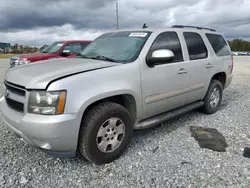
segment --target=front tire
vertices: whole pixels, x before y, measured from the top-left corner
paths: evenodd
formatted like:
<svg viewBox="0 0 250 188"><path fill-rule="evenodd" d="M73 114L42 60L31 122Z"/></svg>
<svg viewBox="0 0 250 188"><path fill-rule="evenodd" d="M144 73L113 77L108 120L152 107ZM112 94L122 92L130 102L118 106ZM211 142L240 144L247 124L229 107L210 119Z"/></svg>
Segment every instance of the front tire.
<svg viewBox="0 0 250 188"><path fill-rule="evenodd" d="M91 108L83 118L80 131L79 138L78 150L87 160L96 164L103 164L108 163L114 160L120 156L128 145L133 133L133 120L131 114L122 106L116 103L108 102L104 102L106 103L101 103Z"/></svg>
<svg viewBox="0 0 250 188"><path fill-rule="evenodd" d="M210 84L206 95L203 101L204 103L204 104L200 110L204 113L207 114L211 114L215 113L218 109L220 105L222 100L223 88L223 87L220 81L216 80L212 80Z"/></svg>

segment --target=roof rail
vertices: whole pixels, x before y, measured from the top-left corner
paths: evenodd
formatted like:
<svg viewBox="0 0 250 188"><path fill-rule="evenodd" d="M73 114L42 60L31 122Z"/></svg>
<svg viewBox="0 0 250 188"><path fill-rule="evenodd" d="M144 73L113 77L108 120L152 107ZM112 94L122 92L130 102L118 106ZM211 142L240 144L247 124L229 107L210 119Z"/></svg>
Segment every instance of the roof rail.
<svg viewBox="0 0 250 188"><path fill-rule="evenodd" d="M203 29L212 31L217 32L215 31L217 30L203 27L192 26L182 25L175 25L171 27L174 28L183 28L187 27L188 28L193 28L201 30Z"/></svg>

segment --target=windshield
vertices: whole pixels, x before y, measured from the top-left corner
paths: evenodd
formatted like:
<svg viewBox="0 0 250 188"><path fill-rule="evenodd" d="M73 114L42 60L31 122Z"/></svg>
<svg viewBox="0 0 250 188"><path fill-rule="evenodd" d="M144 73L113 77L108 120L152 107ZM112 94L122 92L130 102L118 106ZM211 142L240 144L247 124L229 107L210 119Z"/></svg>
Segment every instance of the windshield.
<svg viewBox="0 0 250 188"><path fill-rule="evenodd" d="M133 31L124 31L122 32L108 33L100 36L94 41L87 46L81 53L82 56L86 58L97 57L97 60L101 55L102 59L104 56L106 59L110 59L116 62L122 62L120 63L130 62L134 61L137 58L149 36L151 34L150 32L140 31L141 32Z"/></svg>
<svg viewBox="0 0 250 188"><path fill-rule="evenodd" d="M63 47L64 42L56 42L52 44L40 52L43 53L56 53L61 47L62 45Z"/></svg>

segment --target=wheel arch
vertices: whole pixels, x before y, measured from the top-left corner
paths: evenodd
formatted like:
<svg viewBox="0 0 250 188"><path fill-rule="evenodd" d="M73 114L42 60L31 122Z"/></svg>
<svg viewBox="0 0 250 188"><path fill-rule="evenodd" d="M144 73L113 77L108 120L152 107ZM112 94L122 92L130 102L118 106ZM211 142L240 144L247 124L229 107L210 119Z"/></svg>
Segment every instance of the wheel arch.
<svg viewBox="0 0 250 188"><path fill-rule="evenodd" d="M136 101L133 95L129 94L120 94L118 95L114 95L109 97L101 98L95 101L88 105L84 111L83 115L91 108L95 106L100 103L105 102L113 102L121 105L127 109L132 116L134 121L135 121L137 117L136 102Z"/></svg>
<svg viewBox="0 0 250 188"><path fill-rule="evenodd" d="M128 91L122 91L120 92L111 93L109 92L100 94L89 99L83 104L82 105L79 111L78 117L80 117L82 121L82 119L88 110L98 104L104 102L113 102L121 105L127 109L132 116L134 121L136 121L137 117L140 116L139 105L140 107L139 101L135 96L134 94Z"/></svg>
<svg viewBox="0 0 250 188"><path fill-rule="evenodd" d="M215 74L214 74L212 78L211 79L210 84L212 80L216 80L220 81L223 87L224 90L226 82L226 77L227 77L225 72L219 72Z"/></svg>
<svg viewBox="0 0 250 188"><path fill-rule="evenodd" d="M84 119L84 115L92 108L97 105L104 102L112 102L117 103L125 107L129 112L132 116L134 122L135 122L138 114L137 113L137 106L136 99L132 94L126 93L122 93L124 94L118 94L105 97L101 97L99 96L89 100L87 103L87 106L86 104L82 106L80 117L80 123L78 133L77 143L77 147L78 149L79 141L80 131L82 127L82 123Z"/></svg>

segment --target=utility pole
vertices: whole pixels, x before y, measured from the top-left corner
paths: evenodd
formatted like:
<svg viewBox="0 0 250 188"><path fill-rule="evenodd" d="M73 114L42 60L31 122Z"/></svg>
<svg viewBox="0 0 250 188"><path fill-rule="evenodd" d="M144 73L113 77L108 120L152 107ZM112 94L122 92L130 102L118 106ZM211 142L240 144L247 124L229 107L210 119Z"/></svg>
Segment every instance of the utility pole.
<svg viewBox="0 0 250 188"><path fill-rule="evenodd" d="M116 2L116 11L115 9L116 13L116 21L117 23L116 22L117 28L118 31L119 27L119 13L118 6L118 2Z"/></svg>

